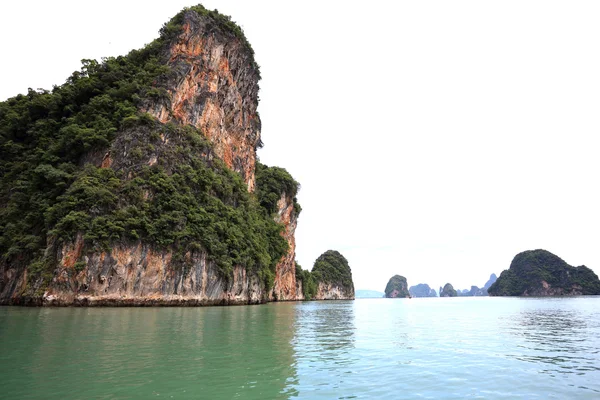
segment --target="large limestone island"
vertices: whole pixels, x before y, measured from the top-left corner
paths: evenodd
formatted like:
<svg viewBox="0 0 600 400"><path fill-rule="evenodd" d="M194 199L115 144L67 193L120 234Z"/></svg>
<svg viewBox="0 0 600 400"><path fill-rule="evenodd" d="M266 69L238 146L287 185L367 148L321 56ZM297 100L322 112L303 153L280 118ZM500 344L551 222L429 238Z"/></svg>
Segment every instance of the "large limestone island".
<svg viewBox="0 0 600 400"><path fill-rule="evenodd" d="M559 257L545 250L539 250L525 251L515 256L508 270L503 271L496 281L487 291L492 296L553 296L576 295L600 295L600 281L597 275L590 269L585 266L574 267L569 265Z"/></svg>
<svg viewBox="0 0 600 400"><path fill-rule="evenodd" d="M341 255L326 253L316 261L308 286L296 273L305 274L295 263L295 229L301 209L295 198L299 185L284 169L259 164L256 152L261 145L261 121L257 112L260 73L251 47L240 28L227 17L199 6L184 9L161 29L159 38L140 50L99 62L84 59L81 71L74 72L61 87L27 92L0 103L0 304L61 305L196 305L261 303L272 300L354 298L354 291L349 267Z"/></svg>
<svg viewBox="0 0 600 400"><path fill-rule="evenodd" d="M385 298L409 298L411 297L409 292L406 278L402 276L398 275L394 275L388 282L385 289Z"/></svg>

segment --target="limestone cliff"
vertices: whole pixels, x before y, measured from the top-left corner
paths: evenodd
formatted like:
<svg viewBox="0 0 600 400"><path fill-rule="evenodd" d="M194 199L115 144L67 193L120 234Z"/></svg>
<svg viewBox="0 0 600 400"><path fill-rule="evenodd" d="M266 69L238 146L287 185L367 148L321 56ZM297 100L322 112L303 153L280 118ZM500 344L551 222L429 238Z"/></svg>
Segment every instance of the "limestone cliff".
<svg viewBox="0 0 600 400"><path fill-rule="evenodd" d="M293 197L284 192L277 204L276 222L283 224L285 228L283 235L287 242L289 247L287 252L277 264L272 298L276 300L300 300L299 295L303 290L297 291L296 273L295 264L295 252L296 248L295 237L295 232L297 225L297 220L298 216Z"/></svg>
<svg viewBox="0 0 600 400"><path fill-rule="evenodd" d="M193 10L186 10L182 16L182 31L164 51L163 55L171 72L160 80L158 86L166 91L167 95L150 101L144 106L148 111L162 122L176 121L181 124L194 126L200 129L213 144L217 156L226 162L228 167L242 175L251 192L255 188L255 175L256 149L261 144L260 135L261 122L257 112L259 72L254 61L252 49L234 31L223 28L216 19L209 15L203 15Z"/></svg>
<svg viewBox="0 0 600 400"><path fill-rule="evenodd" d="M257 113L259 72L252 51L239 27L223 16L198 6L183 11L161 29L161 37L143 49L99 63L90 60L63 85L52 92L32 92L0 104L0 169L3 173L0 200L7 205L0 209L0 304L88 305L193 305L261 303L270 300L291 300L301 297L296 287L294 234L300 209L295 200L298 183L288 192L262 190L258 200L276 198L276 206L263 209L255 204L257 149L260 145L260 120ZM28 113L18 124L12 123L15 113Z"/></svg>

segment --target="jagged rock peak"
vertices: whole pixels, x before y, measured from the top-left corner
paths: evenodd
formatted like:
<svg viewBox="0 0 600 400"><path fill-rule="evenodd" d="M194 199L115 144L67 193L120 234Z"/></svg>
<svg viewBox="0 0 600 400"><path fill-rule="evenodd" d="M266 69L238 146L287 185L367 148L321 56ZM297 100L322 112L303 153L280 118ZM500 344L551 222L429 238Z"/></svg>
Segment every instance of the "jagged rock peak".
<svg viewBox="0 0 600 400"><path fill-rule="evenodd" d="M216 153L230 168L241 174L251 192L255 187L256 149L262 145L260 135L261 123L257 110L260 73L253 52L240 27L231 21L228 17L200 6L186 8L161 29L164 44L161 53L162 60L170 70L156 81L159 94L145 102L145 110L164 123L171 121L199 128L212 143Z"/></svg>

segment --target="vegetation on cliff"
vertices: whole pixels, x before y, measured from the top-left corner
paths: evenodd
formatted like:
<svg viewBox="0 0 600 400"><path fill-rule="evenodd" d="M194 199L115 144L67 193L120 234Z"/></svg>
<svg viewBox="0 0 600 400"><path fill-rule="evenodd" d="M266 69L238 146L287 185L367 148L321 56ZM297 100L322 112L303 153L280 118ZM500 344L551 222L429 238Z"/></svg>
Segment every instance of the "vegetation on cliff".
<svg viewBox="0 0 600 400"><path fill-rule="evenodd" d="M409 298L410 296L408 289L407 281L405 277L398 275L394 275L388 282L385 289L385 297L390 298Z"/></svg>
<svg viewBox="0 0 600 400"><path fill-rule="evenodd" d="M450 283L447 283L440 291L440 297L456 297L458 296L457 292Z"/></svg>
<svg viewBox="0 0 600 400"><path fill-rule="evenodd" d="M302 282L303 295L306 300L311 300L317 295L320 283L338 287L344 292L354 294L354 287L351 270L345 257L339 252L332 250L328 250L317 258L310 272L303 269L296 263L296 279Z"/></svg>
<svg viewBox="0 0 600 400"><path fill-rule="evenodd" d="M272 283L275 265L287 250L287 243L281 236L282 227L272 220L270 204L260 200L272 197L271 186L259 187L259 199L248 191L242 179L211 153L211 145L195 127L160 123L140 110L145 100L166 95L154 84L169 74L162 52L167 43L180 33L183 12L192 10L210 18L247 44L243 31L228 18L197 5L181 12L162 28L160 38L140 50L135 50L124 56L106 58L101 63L84 59L81 71L74 72L63 85L47 90L33 90L0 103L0 264L29 268L30 281L42 277L45 284L51 279L57 249L64 243L73 241L78 234L83 235L87 249L106 249L115 241L142 241L160 247L170 247L181 262L185 253L204 249L225 276L229 276L233 265L242 265L259 274L268 287ZM110 166L101 161L103 156L110 161L110 150L126 153L126 162Z"/></svg>
<svg viewBox="0 0 600 400"><path fill-rule="evenodd" d="M257 161L256 166L256 183L257 187L256 192L260 205L271 214L277 213L278 207L278 202L283 195L289 196L293 199L294 209L297 217L301 211L301 207L297 200L296 196L300 186L284 168L267 166Z"/></svg>
<svg viewBox="0 0 600 400"><path fill-rule="evenodd" d="M315 280L314 276L310 271L302 269L300 265L297 263L295 264L296 272L296 279L301 282L302 286L302 293L305 300L312 300L317 293L318 288L318 284Z"/></svg>
<svg viewBox="0 0 600 400"><path fill-rule="evenodd" d="M600 281L595 273L590 269L584 266L574 267L569 265L559 257L545 250L535 250L522 252L515 256L508 270L503 271L496 281L488 288L488 293L493 296L513 296L534 295L538 296L579 294L584 295L600 295Z"/></svg>
<svg viewBox="0 0 600 400"><path fill-rule="evenodd" d="M337 251L333 250L328 250L318 257L314 264L311 272L314 276L316 281L337 285L346 288L351 288L354 293L354 288L351 270L345 257Z"/></svg>

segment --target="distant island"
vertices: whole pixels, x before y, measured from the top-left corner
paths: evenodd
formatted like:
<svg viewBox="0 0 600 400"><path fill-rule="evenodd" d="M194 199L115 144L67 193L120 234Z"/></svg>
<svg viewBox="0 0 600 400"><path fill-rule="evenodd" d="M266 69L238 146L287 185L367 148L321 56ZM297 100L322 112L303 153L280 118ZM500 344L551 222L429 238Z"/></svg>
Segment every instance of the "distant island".
<svg viewBox="0 0 600 400"><path fill-rule="evenodd" d="M440 297L457 297L457 292L450 283L448 283L442 288L440 288Z"/></svg>
<svg viewBox="0 0 600 400"><path fill-rule="evenodd" d="M429 287L429 285L420 283L416 285L409 288L409 292L412 297L436 297L438 296L437 292L433 289Z"/></svg>
<svg viewBox="0 0 600 400"><path fill-rule="evenodd" d="M405 277L398 275L394 275L388 282L385 289L385 298L410 298L410 294L408 288L407 281Z"/></svg>
<svg viewBox="0 0 600 400"><path fill-rule="evenodd" d="M470 290L463 289L462 291L457 289L457 295L462 297L475 296L488 296L488 290L491 285L497 280L497 276L492 272L489 279L482 288L475 286L471 286Z"/></svg>
<svg viewBox="0 0 600 400"><path fill-rule="evenodd" d="M561 296L584 295L600 295L600 281L598 277L592 270L585 266L573 267L557 256L545 250L538 249L522 252L515 256L508 270L503 271L494 284L487 291L492 296Z"/></svg>

